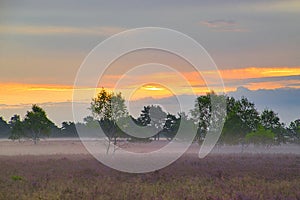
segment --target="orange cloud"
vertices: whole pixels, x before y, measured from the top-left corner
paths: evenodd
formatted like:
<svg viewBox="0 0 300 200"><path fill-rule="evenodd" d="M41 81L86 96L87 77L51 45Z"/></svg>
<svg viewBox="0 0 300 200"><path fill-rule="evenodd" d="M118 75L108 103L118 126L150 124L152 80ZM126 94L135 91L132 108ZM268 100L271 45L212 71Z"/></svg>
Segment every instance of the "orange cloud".
<svg viewBox="0 0 300 200"><path fill-rule="evenodd" d="M253 67L250 67L246 68L234 69L220 70L221 75L223 79L244 79L255 78L272 77L285 76L300 75L300 67Z"/></svg>
<svg viewBox="0 0 300 200"><path fill-rule="evenodd" d="M181 73L182 77L178 79L178 74L174 72L161 73L163 72L155 74L148 74L137 76L124 76L118 91L122 92L124 96L134 100L149 96L156 98L160 98L172 95L172 93L168 88L175 88L176 95L185 94L190 94L192 90L189 88L184 80L185 78L193 87L193 91L197 94L202 94L210 91L205 85L205 82L199 74L195 72L187 72ZM225 92L234 91L239 86L244 86L251 90L264 89L273 89L287 87L300 88L300 80L287 80L261 81L251 82L251 78L262 78L300 75L300 67L265 67L261 68L255 67L248 67L250 68L234 69L228 69L219 71L225 83ZM42 103L47 102L57 102L72 101L73 85L67 85L35 84L7 83L0 83L0 104L6 104L10 105L21 104ZM115 76L108 75L110 76L104 76L103 80L99 83L99 87L105 87L112 90L115 86L115 84L121 76L113 75ZM86 94L89 94L91 90L95 90L95 88L90 88L85 87L76 89L80 91L80 96L82 100L89 101L91 97ZM242 85L232 85L226 87L226 82L237 80L246 80L250 78L250 83L249 81ZM201 73L208 77L213 77L216 72L212 71L205 71ZM129 92L132 92L132 88L139 88L133 95ZM215 88L215 92L224 92L219 88ZM148 83L152 83L152 85L144 86ZM161 87L154 85L155 84L159 83ZM98 87L95 92L99 91Z"/></svg>
<svg viewBox="0 0 300 200"><path fill-rule="evenodd" d="M56 85L47 85L31 84L9 83L0 83L0 89L1 97L0 103L13 105L14 104L21 104L40 103L54 101L54 102L72 100L70 99L72 92L72 87L70 86Z"/></svg>

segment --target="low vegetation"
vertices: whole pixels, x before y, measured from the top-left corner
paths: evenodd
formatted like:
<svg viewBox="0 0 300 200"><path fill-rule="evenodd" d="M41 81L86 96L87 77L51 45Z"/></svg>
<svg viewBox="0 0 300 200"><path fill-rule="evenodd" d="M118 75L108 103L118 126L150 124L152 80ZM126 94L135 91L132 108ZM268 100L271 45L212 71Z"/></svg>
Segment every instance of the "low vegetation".
<svg viewBox="0 0 300 200"><path fill-rule="evenodd" d="M273 199L300 199L300 193L299 189L300 181L300 157L295 155L257 155L244 154L242 155L212 155L202 159L192 155L186 155L171 165L161 170L145 174L131 174L119 172L104 166L92 158L85 156L76 155L66 157L60 156L32 156L0 157L1 168L0 171L0 199L21 199L19 200L54 199L143 199L189 199L194 200L208 199L212 200L223 199L234 199L239 200L254 199L258 200Z"/></svg>

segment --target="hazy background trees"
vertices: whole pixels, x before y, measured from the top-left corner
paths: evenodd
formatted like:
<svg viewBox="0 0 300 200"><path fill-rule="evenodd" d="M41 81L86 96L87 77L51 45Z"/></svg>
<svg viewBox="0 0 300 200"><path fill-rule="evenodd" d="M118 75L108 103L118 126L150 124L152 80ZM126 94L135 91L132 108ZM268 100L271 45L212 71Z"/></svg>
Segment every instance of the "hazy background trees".
<svg viewBox="0 0 300 200"><path fill-rule="evenodd" d="M8 123L2 118L4 117L0 117L0 138L5 138L9 137L10 131L10 127Z"/></svg>
<svg viewBox="0 0 300 200"><path fill-rule="evenodd" d="M20 120L20 116L16 115L13 116L10 121L11 129L11 135L9 138L13 140L24 138L27 138L32 139L35 144L36 144L38 140L42 137L49 137L51 130L51 128L55 126L53 122L50 120L48 118L45 111L40 107L36 105L33 105L31 111L27 111L27 113L23 121Z"/></svg>
<svg viewBox="0 0 300 200"><path fill-rule="evenodd" d="M219 103L225 102L227 114L222 132L218 142L220 144L246 144L253 143L263 145L267 145L287 143L299 143L300 139L300 119L291 122L288 126L281 122L277 113L270 109L266 109L259 113L254 104L245 97L237 99L223 95L218 95L213 92L200 96L196 99L194 108L187 113L180 113L174 114L165 112L160 105L146 105L142 108L139 116L135 118L129 114L125 105L125 101L121 94L109 92L103 88L92 101L90 109L93 116L88 116L81 122L76 123L72 122L62 122L60 129L48 118L46 112L39 106L33 105L31 110L27 112L23 119L18 115L13 115L8 123L0 116L0 137L14 140L31 139L36 143L40 138L49 137L78 137L77 129L79 129L88 136L92 135L87 133L95 133L100 125L106 136L110 142L116 144L118 139L136 141L144 141L159 140L160 138L171 139L175 136L180 126L185 126L187 131L196 128L197 132L195 140L201 143L209 130L213 128L212 123L218 123L218 116L223 116L221 108L212 115L212 101ZM140 138L126 134L127 127L135 127L139 134L154 133L151 137L139 139Z"/></svg>

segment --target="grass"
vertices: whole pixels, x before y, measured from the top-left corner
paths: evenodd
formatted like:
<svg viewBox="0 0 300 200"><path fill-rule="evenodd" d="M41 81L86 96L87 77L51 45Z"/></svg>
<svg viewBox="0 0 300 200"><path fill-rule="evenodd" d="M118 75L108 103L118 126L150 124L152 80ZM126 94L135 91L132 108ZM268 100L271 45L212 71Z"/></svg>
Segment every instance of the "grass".
<svg viewBox="0 0 300 200"><path fill-rule="evenodd" d="M155 172L144 174L132 174L119 172L102 165L91 157L84 155L71 155L67 157L59 156L0 156L0 199L90 199L207 199L235 199L239 200L254 199L300 199L300 156L292 155L264 155L255 154L231 155L217 155L209 156L204 159L199 159L193 155L185 155L173 164L161 170Z"/></svg>

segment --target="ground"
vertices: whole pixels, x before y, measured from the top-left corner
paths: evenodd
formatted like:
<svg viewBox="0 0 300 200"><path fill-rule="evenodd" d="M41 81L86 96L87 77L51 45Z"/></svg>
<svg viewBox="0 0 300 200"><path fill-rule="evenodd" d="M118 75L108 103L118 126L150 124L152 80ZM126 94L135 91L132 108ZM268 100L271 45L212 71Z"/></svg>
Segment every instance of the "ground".
<svg viewBox="0 0 300 200"><path fill-rule="evenodd" d="M226 147L220 148L203 159L199 159L196 154L191 151L169 166L154 172L143 174L134 174L119 172L103 165L89 155L79 141L67 141L45 141L35 145L29 142L20 143L16 142L0 142L0 199L103 199L242 199L300 199L300 158L299 151L294 153L288 151L300 149L296 146L283 147L283 152L277 152L279 147L274 147L273 151L267 148L266 153L243 153L237 152L233 154L232 149L239 150L239 147L227 147L228 152L222 153ZM143 144L136 144L125 147L134 149L141 148ZM145 144L148 148L162 145L155 143Z"/></svg>

